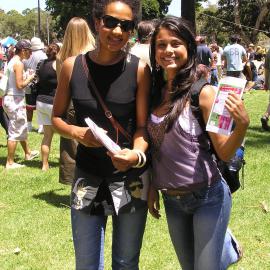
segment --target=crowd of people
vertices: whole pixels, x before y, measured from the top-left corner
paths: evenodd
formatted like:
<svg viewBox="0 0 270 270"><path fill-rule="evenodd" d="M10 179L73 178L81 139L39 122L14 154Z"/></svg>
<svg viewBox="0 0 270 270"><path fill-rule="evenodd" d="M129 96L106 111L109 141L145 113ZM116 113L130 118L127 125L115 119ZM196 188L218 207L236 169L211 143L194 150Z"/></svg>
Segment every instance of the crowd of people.
<svg viewBox="0 0 270 270"><path fill-rule="evenodd" d="M17 169L25 165L13 161L18 140L22 144L26 161L39 157L39 151L29 149L27 135L32 129L33 110L37 111L39 130L43 135L41 143L41 169L46 172L49 168L49 156L52 138L55 132L61 135L60 148L60 183L71 184L71 220L77 270L104 269L104 241L108 216L112 214L112 270L126 269L133 270L139 269L139 259L148 210L153 217L160 218L159 195L163 198L170 237L180 265L185 270L209 270L226 269L242 257L241 248L228 228L232 201L231 193L210 151L211 144L221 160L228 161L242 144L249 124L249 118L242 100L234 93L229 93L225 106L234 121L234 128L230 136L204 131L193 114L191 107L191 90L194 83L203 75L208 82L201 90L199 97L199 108L206 123L209 116L219 81L224 75L248 79L246 90L269 88L270 52L266 53L261 47L250 44L245 50L238 35L231 35L229 44L223 48L214 42L208 46L204 36L196 36L192 27L186 20L171 16L158 20L138 22L140 0L117 0L113 1L95 1L93 11L96 39L84 19L76 17L69 20L62 43L54 42L45 47L38 37L18 41L14 48L14 55L8 60L4 70L8 77L8 87L1 103L0 118L7 135L7 156L6 169ZM109 151L102 145L100 140L89 128L86 122L88 116L122 149L114 152ZM263 129L269 131L268 120L270 113L270 104L261 119ZM130 41L136 28L138 39L131 49Z"/></svg>

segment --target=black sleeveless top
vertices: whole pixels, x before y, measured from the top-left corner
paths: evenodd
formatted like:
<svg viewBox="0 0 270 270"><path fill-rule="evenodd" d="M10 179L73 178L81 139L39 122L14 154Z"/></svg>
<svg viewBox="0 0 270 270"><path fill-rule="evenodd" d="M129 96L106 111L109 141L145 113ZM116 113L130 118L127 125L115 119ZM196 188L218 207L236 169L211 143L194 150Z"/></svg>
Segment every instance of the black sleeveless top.
<svg viewBox="0 0 270 270"><path fill-rule="evenodd" d="M49 104L53 104L53 100L56 92L57 84L57 78L56 71L53 67L53 64L54 60L51 60L45 59L43 63L41 63L38 73L39 80L37 84L37 89L38 93L37 100L38 101Z"/></svg>
<svg viewBox="0 0 270 270"><path fill-rule="evenodd" d="M133 135L136 129L136 103L137 81L137 74L139 59L135 55L130 55L130 59L124 59L115 64L106 66L97 64L90 59L87 52L86 57L86 61L93 80L103 99L114 116L126 131ZM83 68L81 54L75 60L70 83L71 94L78 126L87 126L84 119L89 116L96 124L108 132L107 134L112 140L117 141L117 135L110 121L105 117L104 112L98 101L96 100L95 95L90 86ZM95 148L91 147L86 147L79 143L77 151L76 162L77 167L85 171L98 176L110 176L116 170L113 165L110 158L106 155L107 149L104 147ZM122 147L131 147L125 137L119 133L118 136L118 144Z"/></svg>

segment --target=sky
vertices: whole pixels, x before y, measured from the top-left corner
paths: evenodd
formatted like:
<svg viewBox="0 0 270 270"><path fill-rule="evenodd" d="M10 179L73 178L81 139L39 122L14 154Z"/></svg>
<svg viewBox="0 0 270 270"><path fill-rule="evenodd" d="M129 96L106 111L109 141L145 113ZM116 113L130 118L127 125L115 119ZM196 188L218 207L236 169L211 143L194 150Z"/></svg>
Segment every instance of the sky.
<svg viewBox="0 0 270 270"><path fill-rule="evenodd" d="M32 9L38 6L38 0L1 0L0 3L0 8L5 10L4 11L6 12L11 10L14 9L20 12L28 8ZM170 15L181 16L181 0L172 0L172 2L170 6L169 7L169 12L168 12ZM45 0L40 0L40 5L41 9L45 9L46 5L45 4ZM209 2L213 4L217 3L217 0L210 0Z"/></svg>
<svg viewBox="0 0 270 270"><path fill-rule="evenodd" d="M6 12L10 11L10 10L14 9L21 13L24 10L28 8L32 9L37 7L38 5L38 0L0 0L0 9L2 9ZM40 0L40 8L44 10L46 6L45 4L45 0Z"/></svg>
<svg viewBox="0 0 270 270"><path fill-rule="evenodd" d="M180 17L181 15L181 0L172 0L170 7L169 5L169 9L168 13L171 15L177 16ZM209 0L209 3L212 4L216 4L217 2L217 0Z"/></svg>

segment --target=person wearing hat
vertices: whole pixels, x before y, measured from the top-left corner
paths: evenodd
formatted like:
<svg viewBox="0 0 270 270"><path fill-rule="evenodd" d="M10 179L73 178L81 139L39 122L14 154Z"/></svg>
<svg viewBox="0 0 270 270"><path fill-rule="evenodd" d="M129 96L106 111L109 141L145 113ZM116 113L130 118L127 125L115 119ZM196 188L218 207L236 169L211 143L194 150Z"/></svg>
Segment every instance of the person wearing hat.
<svg viewBox="0 0 270 270"><path fill-rule="evenodd" d="M28 132L27 131L27 123L25 105L24 99L25 95L25 87L34 79L34 74L32 74L27 77L24 71L24 66L22 61L25 59L29 59L31 55L31 43L26 40L20 40L15 47L15 54L9 62L7 67L8 81L8 86L6 94L3 98L3 108L7 115L9 119L8 130L8 139L7 146L8 152L6 164L6 169L14 169L19 168L25 166L14 162L15 152L18 140L21 144L25 154L25 160L31 160L39 155L39 151L31 151L28 144L27 139Z"/></svg>
<svg viewBox="0 0 270 270"><path fill-rule="evenodd" d="M255 48L254 44L250 43L247 50L247 56L249 61L250 59L250 61L254 60L255 55L255 51L254 48Z"/></svg>
<svg viewBox="0 0 270 270"><path fill-rule="evenodd" d="M35 71L38 63L43 60L47 59L47 55L44 51L44 44L41 40L41 39L37 37L33 37L31 40L31 46L32 54L29 59L23 61L24 63L24 67L25 71L29 70L31 71ZM36 108L36 96L35 96L31 93L30 88L26 89L26 96L25 94L26 101L27 119L28 131L32 131L32 124L33 112ZM39 133L43 132L42 131L42 127L43 126L39 127Z"/></svg>

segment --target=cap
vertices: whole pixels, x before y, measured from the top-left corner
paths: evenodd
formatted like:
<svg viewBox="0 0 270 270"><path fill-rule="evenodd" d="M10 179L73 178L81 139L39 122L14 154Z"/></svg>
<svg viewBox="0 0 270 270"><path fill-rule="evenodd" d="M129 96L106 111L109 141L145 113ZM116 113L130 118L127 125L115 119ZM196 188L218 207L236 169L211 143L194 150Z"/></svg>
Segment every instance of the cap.
<svg viewBox="0 0 270 270"><path fill-rule="evenodd" d="M253 43L251 43L250 42L249 47L255 47Z"/></svg>
<svg viewBox="0 0 270 270"><path fill-rule="evenodd" d="M44 49L44 44L41 40L41 39L37 37L33 37L31 40L31 48L33 51L38 50Z"/></svg>
<svg viewBox="0 0 270 270"><path fill-rule="evenodd" d="M15 48L20 50L25 49L31 49L31 43L27 40L23 39L23 40L18 41L15 46Z"/></svg>

